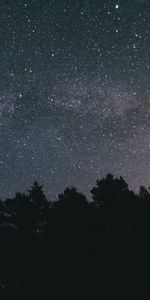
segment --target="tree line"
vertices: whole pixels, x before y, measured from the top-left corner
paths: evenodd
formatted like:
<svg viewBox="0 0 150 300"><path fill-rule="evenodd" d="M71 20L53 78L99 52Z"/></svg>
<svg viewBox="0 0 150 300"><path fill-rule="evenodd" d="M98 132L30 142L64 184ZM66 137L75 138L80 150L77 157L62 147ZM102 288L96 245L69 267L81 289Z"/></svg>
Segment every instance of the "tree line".
<svg viewBox="0 0 150 300"><path fill-rule="evenodd" d="M97 180L96 184L91 190L92 201L87 201L86 197L74 187L66 188L63 193L58 195L58 199L51 201L47 200L41 185L36 182L33 185L26 193L16 193L15 197L0 201L0 291L1 299L11 299L14 297L17 299L33 299L40 295L41 299L45 299L47 294L54 299L54 296L59 299L71 290L70 298L76 294L76 297L92 293L92 298L96 290L100 295L110 293L110 290L118 291L118 286L130 286L134 287L134 282L141 282L143 276L150 266L150 247L149 243L150 233L150 188L146 188L141 185L138 195L128 189L128 185L122 177L115 179L113 175L109 174L104 178Z"/></svg>

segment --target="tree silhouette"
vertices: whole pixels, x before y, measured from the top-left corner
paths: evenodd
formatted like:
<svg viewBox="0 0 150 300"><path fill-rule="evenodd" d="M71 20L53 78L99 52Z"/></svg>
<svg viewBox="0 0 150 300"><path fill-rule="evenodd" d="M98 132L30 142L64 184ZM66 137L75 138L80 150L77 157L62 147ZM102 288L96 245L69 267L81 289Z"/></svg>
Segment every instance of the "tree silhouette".
<svg viewBox="0 0 150 300"><path fill-rule="evenodd" d="M150 187L148 190L143 186L141 186L139 191L139 195L140 199L149 200L150 200Z"/></svg>
<svg viewBox="0 0 150 300"><path fill-rule="evenodd" d="M130 192L128 188L128 185L121 176L118 180L118 178L114 178L112 174L108 174L106 177L101 180L97 180L95 188L94 186L91 190L92 197L94 202L96 206L100 211L100 216L103 221L104 226L106 231L109 231L113 229L118 230L120 231L121 227L124 227L124 217L125 217L123 213L122 207L125 201L129 196ZM120 222L120 227L119 225Z"/></svg>
<svg viewBox="0 0 150 300"><path fill-rule="evenodd" d="M40 185L35 181L33 185L28 191L28 196L30 203L30 208L32 217L32 221L34 222L36 226L36 230L40 230L42 224L44 224L47 220L47 216L49 211L49 207L51 203L47 201L47 200L42 189L42 185Z"/></svg>
<svg viewBox="0 0 150 300"><path fill-rule="evenodd" d="M28 194L26 194L16 193L15 197L11 199L7 199L5 204L7 212L12 215L11 216L12 221L13 219L14 224L18 226L18 229L25 232L25 231L29 233L38 231L38 227L40 231L40 228L42 224L42 223L46 222L46 218L48 213L50 203L47 201L42 189L42 185L41 187L37 182L34 182L33 186L29 189Z"/></svg>
<svg viewBox="0 0 150 300"><path fill-rule="evenodd" d="M70 215L71 213L71 216L78 214L82 211L87 207L87 201L85 196L77 191L77 188L73 187L71 188L66 188L66 189L63 194L59 194L58 199L58 200L54 205L57 210L66 215Z"/></svg>
<svg viewBox="0 0 150 300"><path fill-rule="evenodd" d="M45 197L42 186L35 182L31 187L26 194L16 193L15 197L4 201L0 201L0 241L1 245L0 250L1 263L0 274L0 296L6 294L5 299L17 297L22 300L23 294L27 297L33 298L37 295L43 296L43 292L51 295L52 288L55 293L61 285L61 292L65 286L71 286L73 291L81 288L88 291L88 286L93 290L97 285L99 293L106 282L115 286L115 282L119 283L121 278L126 274L125 283L129 279L136 278L139 271L143 274L146 266L150 268L150 260L149 256L150 248L149 244L150 222L149 214L150 210L150 194L149 190L142 186L141 187L138 195L129 190L127 184L122 177L118 178L114 178L110 173L104 178L97 180L96 185L91 189L92 201L87 201L86 197L74 187L66 188L63 193L59 194L57 201L50 202ZM115 278L114 270L119 274Z"/></svg>
<svg viewBox="0 0 150 300"><path fill-rule="evenodd" d="M92 197L94 201L98 206L99 207L105 205L115 205L121 203L124 197L124 195L128 190L128 185L121 176L118 180L118 178L114 178L113 175L109 174L106 177L101 180L97 180L96 187L93 187L91 191Z"/></svg>

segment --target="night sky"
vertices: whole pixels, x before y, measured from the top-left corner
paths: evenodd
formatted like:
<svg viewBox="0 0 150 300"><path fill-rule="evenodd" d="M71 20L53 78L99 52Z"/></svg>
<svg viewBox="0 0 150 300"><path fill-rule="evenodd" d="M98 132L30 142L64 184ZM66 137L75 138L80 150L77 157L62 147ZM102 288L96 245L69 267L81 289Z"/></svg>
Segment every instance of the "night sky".
<svg viewBox="0 0 150 300"><path fill-rule="evenodd" d="M42 184L49 199L64 190L66 186L77 186L82 192L87 194L96 181L110 172L117 176L123 176L128 183L130 188L137 190L141 184L146 186L150 184L150 0L115 0L83 1L32 0L28 1L2 0L0 4L0 194L2 198L11 197L18 191L23 192L36 180Z"/></svg>

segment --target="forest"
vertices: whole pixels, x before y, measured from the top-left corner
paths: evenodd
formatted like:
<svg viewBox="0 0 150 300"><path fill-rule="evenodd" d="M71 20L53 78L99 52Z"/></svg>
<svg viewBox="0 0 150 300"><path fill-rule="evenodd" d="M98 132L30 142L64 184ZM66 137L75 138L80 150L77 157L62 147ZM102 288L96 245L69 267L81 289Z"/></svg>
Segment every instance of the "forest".
<svg viewBox="0 0 150 300"><path fill-rule="evenodd" d="M58 195L58 199L47 200L42 187L39 183L35 182L31 188L25 193L16 193L14 198L0 202L0 299L35 299L39 297L43 299L59 299L65 296L71 298L85 298L89 295L93 300L95 294L103 299L102 295L109 299L114 295L119 294L121 300L123 295L129 296L129 291L131 287L134 296L142 282L146 283L147 273L150 268L150 188L140 187L138 194L130 190L127 183L122 177L116 179L113 175L109 174L104 178L96 181L95 185L91 190L91 202L74 187L67 187L63 193Z"/></svg>

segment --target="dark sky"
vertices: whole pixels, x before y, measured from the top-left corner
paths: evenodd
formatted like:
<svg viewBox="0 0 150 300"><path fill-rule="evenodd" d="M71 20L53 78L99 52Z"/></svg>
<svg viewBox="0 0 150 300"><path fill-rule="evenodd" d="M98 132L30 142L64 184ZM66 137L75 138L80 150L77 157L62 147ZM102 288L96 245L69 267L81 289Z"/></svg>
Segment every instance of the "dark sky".
<svg viewBox="0 0 150 300"><path fill-rule="evenodd" d="M72 1L60 1L35 0L25 1L5 0L0 2L0 179L0 195L4 197L13 196L16 191L24 191L32 184L35 179L44 185L44 189L49 198L63 190L66 186L75 185L86 194L95 181L110 172L117 176L122 175L127 181L131 189L136 189L142 184L147 186L150 182L150 0L145 0Z"/></svg>

